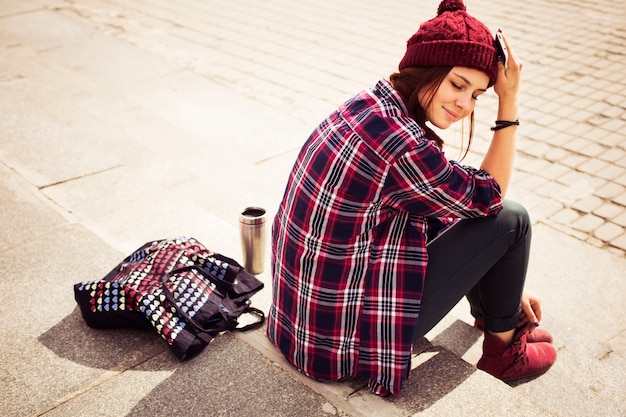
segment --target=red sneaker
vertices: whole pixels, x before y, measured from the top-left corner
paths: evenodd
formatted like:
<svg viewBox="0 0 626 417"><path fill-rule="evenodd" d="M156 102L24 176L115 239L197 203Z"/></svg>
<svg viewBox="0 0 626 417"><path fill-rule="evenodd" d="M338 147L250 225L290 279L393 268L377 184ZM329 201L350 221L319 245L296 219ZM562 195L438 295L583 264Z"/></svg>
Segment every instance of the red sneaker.
<svg viewBox="0 0 626 417"><path fill-rule="evenodd" d="M521 332L516 335L512 344L507 344L497 337L485 331L483 345L483 354L476 367L506 382L528 377L537 376L545 372L552 366L556 359L557 354L555 349L550 343L544 342L527 343L528 333Z"/></svg>
<svg viewBox="0 0 626 417"><path fill-rule="evenodd" d="M527 343L533 343L542 342L551 343L553 342L553 338L549 331L542 329L543 328L533 327L535 328L529 331L525 330L528 333L527 338ZM480 320L475 319L474 327L482 331L485 331L484 322ZM518 331L522 331L521 327Z"/></svg>

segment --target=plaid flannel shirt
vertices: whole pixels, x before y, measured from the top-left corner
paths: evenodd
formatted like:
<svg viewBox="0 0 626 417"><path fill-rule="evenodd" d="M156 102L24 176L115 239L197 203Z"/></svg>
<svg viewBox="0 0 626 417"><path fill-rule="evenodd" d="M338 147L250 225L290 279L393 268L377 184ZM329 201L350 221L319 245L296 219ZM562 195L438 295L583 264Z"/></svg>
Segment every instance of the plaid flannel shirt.
<svg viewBox="0 0 626 417"><path fill-rule="evenodd" d="M284 196L272 225L272 246L273 300L268 317L267 337L282 351L288 361L308 376L321 380L336 380L348 376L368 377L373 392L399 396L402 382L409 375L413 336L419 313L425 273L428 259L426 248L428 223L437 218L467 218L494 215L501 209L500 188L487 172L447 160L435 143L426 139L423 129L409 115L399 95L386 80L380 80L373 89L366 90L344 104L319 125L304 145L290 174Z"/></svg>

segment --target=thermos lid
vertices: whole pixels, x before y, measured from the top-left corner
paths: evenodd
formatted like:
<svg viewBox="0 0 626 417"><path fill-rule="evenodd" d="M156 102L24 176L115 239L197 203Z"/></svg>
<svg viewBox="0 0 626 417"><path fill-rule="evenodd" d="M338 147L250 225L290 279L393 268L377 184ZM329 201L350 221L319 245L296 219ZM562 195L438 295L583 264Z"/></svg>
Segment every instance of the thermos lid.
<svg viewBox="0 0 626 417"><path fill-rule="evenodd" d="M240 218L240 222L244 224L249 224L253 225L257 224L261 224L265 222L265 218L266 210L262 208L258 207L249 207L242 211Z"/></svg>

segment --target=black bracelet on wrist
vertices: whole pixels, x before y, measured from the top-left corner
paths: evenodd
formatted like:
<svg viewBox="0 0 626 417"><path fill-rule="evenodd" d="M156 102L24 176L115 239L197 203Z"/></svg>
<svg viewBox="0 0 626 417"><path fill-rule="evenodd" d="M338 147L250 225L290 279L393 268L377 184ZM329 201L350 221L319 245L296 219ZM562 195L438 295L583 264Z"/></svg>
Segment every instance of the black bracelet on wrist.
<svg viewBox="0 0 626 417"><path fill-rule="evenodd" d="M513 121L507 120L496 120L495 122L495 126L491 127L491 131L495 131L511 126L517 126L520 124L518 119Z"/></svg>

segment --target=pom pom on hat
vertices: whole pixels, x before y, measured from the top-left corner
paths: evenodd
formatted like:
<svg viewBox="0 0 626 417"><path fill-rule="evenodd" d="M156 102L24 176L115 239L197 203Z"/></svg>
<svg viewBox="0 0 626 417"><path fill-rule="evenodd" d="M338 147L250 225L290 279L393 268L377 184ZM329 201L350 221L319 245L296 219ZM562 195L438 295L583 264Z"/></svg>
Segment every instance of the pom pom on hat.
<svg viewBox="0 0 626 417"><path fill-rule="evenodd" d="M466 8L462 0L445 0L440 3L440 4L438 8L438 13L436 14L440 15L445 12L448 11L452 12L457 11L466 11Z"/></svg>
<svg viewBox="0 0 626 417"><path fill-rule="evenodd" d="M407 42L407 50L399 65L399 69L412 66L463 66L481 70L489 76L489 87L495 83L497 76L497 55L493 36L487 27L482 23L468 14L462 0L444 0L439 4L437 17L423 23L418 30Z"/></svg>

